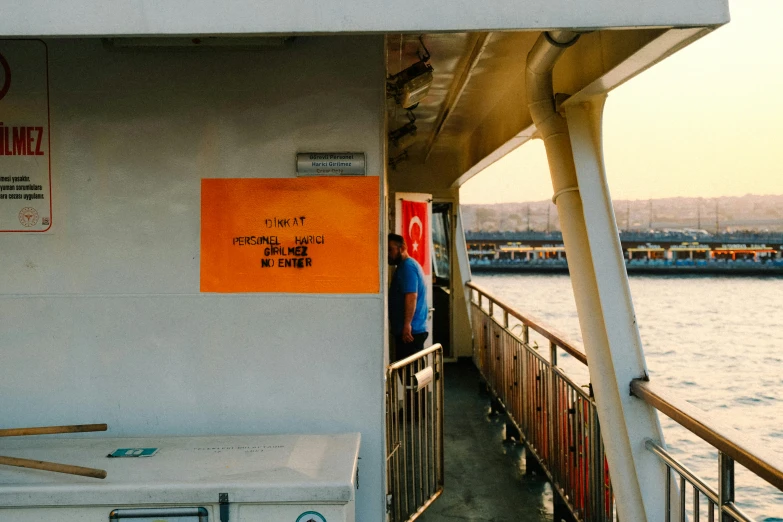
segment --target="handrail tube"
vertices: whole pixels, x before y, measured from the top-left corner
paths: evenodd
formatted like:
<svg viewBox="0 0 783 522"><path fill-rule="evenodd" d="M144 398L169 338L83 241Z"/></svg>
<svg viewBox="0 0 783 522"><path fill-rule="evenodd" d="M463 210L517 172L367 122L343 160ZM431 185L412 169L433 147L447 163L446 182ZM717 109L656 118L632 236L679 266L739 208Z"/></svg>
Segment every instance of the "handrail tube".
<svg viewBox="0 0 783 522"><path fill-rule="evenodd" d="M722 510L726 513L730 515L735 519L740 522L754 522L753 520L747 517L740 511L737 508L734 504L728 504L723 506L722 505Z"/></svg>
<svg viewBox="0 0 783 522"><path fill-rule="evenodd" d="M465 285L478 292L500 307L506 312L534 330L548 340L555 343L558 347L587 366L587 357L583 350L579 349L576 342L568 340L565 335L561 334L552 328L546 328L540 325L544 323L540 320L531 316L525 316L516 311L509 305L505 303L474 283L469 281Z"/></svg>
<svg viewBox="0 0 783 522"><path fill-rule="evenodd" d="M431 498L414 513L410 515L410 518L405 522L413 522L419 518L430 506L430 505L442 495L443 491L442 489L434 494Z"/></svg>
<svg viewBox="0 0 783 522"><path fill-rule="evenodd" d="M525 344L529 344L522 340L515 335L506 327L499 321L493 317L488 316L489 320L505 330L512 336L516 339ZM549 362L546 357L537 352L530 353L539 359L542 362L549 364Z"/></svg>
<svg viewBox="0 0 783 522"><path fill-rule="evenodd" d="M783 491L783 462L778 457L763 451L764 443L747 436L730 427L716 428L721 423L705 412L674 396L657 385L642 379L634 379L631 383L631 394L653 407L681 425L777 488ZM748 448L757 448L753 452Z"/></svg>
<svg viewBox="0 0 783 522"><path fill-rule="evenodd" d="M653 441L648 439L645 444L648 449L657 455L672 469L676 471L679 475L694 485L714 504L723 512L731 515L736 520L740 522L753 522L753 520L744 515L735 505L729 504L721 506L719 499L718 493L710 487L683 465L675 459L659 445ZM681 507L684 509L684 502Z"/></svg>
<svg viewBox="0 0 783 522"><path fill-rule="evenodd" d="M710 500L717 505L719 501L718 493L697 476L688 468L683 465L673 457L664 449L653 440L648 439L645 444L648 449L657 455L670 467L699 489Z"/></svg>
<svg viewBox="0 0 783 522"><path fill-rule="evenodd" d="M396 370L407 365L416 360L421 358L442 348L442 346L439 342L430 347L416 353L408 357L391 364L387 367L387 371Z"/></svg>
<svg viewBox="0 0 783 522"><path fill-rule="evenodd" d="M553 373L557 375L561 379L572 387L576 393L577 393L587 400L591 400L589 392L585 391L583 387L570 378L558 365L552 368Z"/></svg>

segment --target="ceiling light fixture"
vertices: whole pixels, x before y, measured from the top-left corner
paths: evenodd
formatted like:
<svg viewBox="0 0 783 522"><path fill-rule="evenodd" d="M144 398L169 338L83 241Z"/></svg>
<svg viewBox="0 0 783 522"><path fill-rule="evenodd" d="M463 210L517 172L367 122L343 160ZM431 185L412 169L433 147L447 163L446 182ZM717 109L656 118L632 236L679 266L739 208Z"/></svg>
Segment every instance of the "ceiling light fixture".
<svg viewBox="0 0 783 522"><path fill-rule="evenodd" d="M396 156L389 158L388 163L390 167L394 170L396 170L396 167L402 162L408 159L408 151L404 149L404 151Z"/></svg>
<svg viewBox="0 0 783 522"><path fill-rule="evenodd" d="M411 66L396 74L391 76L387 79L387 95L394 98L397 103L406 109L414 109L422 99L425 98L433 81L433 67L427 63L430 58L430 54L423 42L423 38L421 35L419 40L425 53L417 53L419 60Z"/></svg>
<svg viewBox="0 0 783 522"><path fill-rule="evenodd" d="M393 147L397 148L399 150L405 149L411 145L415 139L417 131L417 127L415 123L416 118L412 111L408 109L407 114L409 122L398 128L389 132L388 138Z"/></svg>

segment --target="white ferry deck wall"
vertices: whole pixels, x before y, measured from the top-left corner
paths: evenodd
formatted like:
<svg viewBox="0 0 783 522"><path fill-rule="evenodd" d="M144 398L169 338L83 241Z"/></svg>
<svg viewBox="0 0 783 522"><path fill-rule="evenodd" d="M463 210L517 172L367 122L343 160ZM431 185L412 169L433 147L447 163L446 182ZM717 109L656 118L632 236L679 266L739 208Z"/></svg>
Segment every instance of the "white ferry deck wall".
<svg viewBox="0 0 783 522"><path fill-rule="evenodd" d="M43 232L0 233L0 315L3 319L0 409L4 427L107 422L111 437L361 432L361 483L356 495L356 520L377 521L385 519L384 370L388 362L385 239L396 192L426 192L458 209L459 186L490 163L533 137L536 131L525 97L525 66L528 53L544 29L572 29L582 33L578 43L565 51L554 72L554 92L571 95L564 108L603 99L608 91L730 19L726 0L603 1L529 0L486 3L350 2L192 2L1 0L0 51L23 40L46 49L49 124L47 141L51 176L51 227ZM366 263L376 268L379 285L370 293L200 292L202 179L296 178L296 154L304 152L363 152L367 176L377 178L378 229L363 239L379 246L374 259L356 259L349 251L333 253L347 264ZM422 38L435 74L428 96L415 109L418 131L404 161L387 166L397 153L387 139L388 132L408 122L406 112L386 98L386 78L417 62ZM472 346L464 284L470 277L464 236L455 210L451 315L452 356L470 356ZM32 91L12 107L0 100L0 122L20 118L42 98ZM17 73L25 62L11 64L11 90Z"/></svg>

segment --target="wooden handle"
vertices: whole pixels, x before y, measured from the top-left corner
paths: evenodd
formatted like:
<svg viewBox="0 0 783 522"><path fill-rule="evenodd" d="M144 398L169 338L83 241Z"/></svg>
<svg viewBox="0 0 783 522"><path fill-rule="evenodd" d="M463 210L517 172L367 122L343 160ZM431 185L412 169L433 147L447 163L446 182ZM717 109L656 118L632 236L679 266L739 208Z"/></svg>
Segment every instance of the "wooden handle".
<svg viewBox="0 0 783 522"><path fill-rule="evenodd" d="M27 428L5 429L0 429L0 437L22 436L35 435L73 433L107 431L107 424L87 424L85 425L73 425L61 426L39 427Z"/></svg>
<svg viewBox="0 0 783 522"><path fill-rule="evenodd" d="M0 464L10 466L28 468L67 474L77 475L94 478L103 479L107 476L106 471L98 469L41 461L18 458L0 456Z"/></svg>

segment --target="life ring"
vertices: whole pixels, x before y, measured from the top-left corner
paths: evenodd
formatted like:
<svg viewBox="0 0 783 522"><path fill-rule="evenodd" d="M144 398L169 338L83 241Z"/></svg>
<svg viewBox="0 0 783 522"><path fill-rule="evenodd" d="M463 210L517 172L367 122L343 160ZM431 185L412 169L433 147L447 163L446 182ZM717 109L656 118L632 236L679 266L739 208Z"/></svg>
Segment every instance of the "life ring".
<svg viewBox="0 0 783 522"><path fill-rule="evenodd" d="M2 85L0 88L0 101L4 98L10 88L11 82L11 72L10 67L7 61L4 56L0 53L0 67L2 68L4 75L4 80Z"/></svg>

